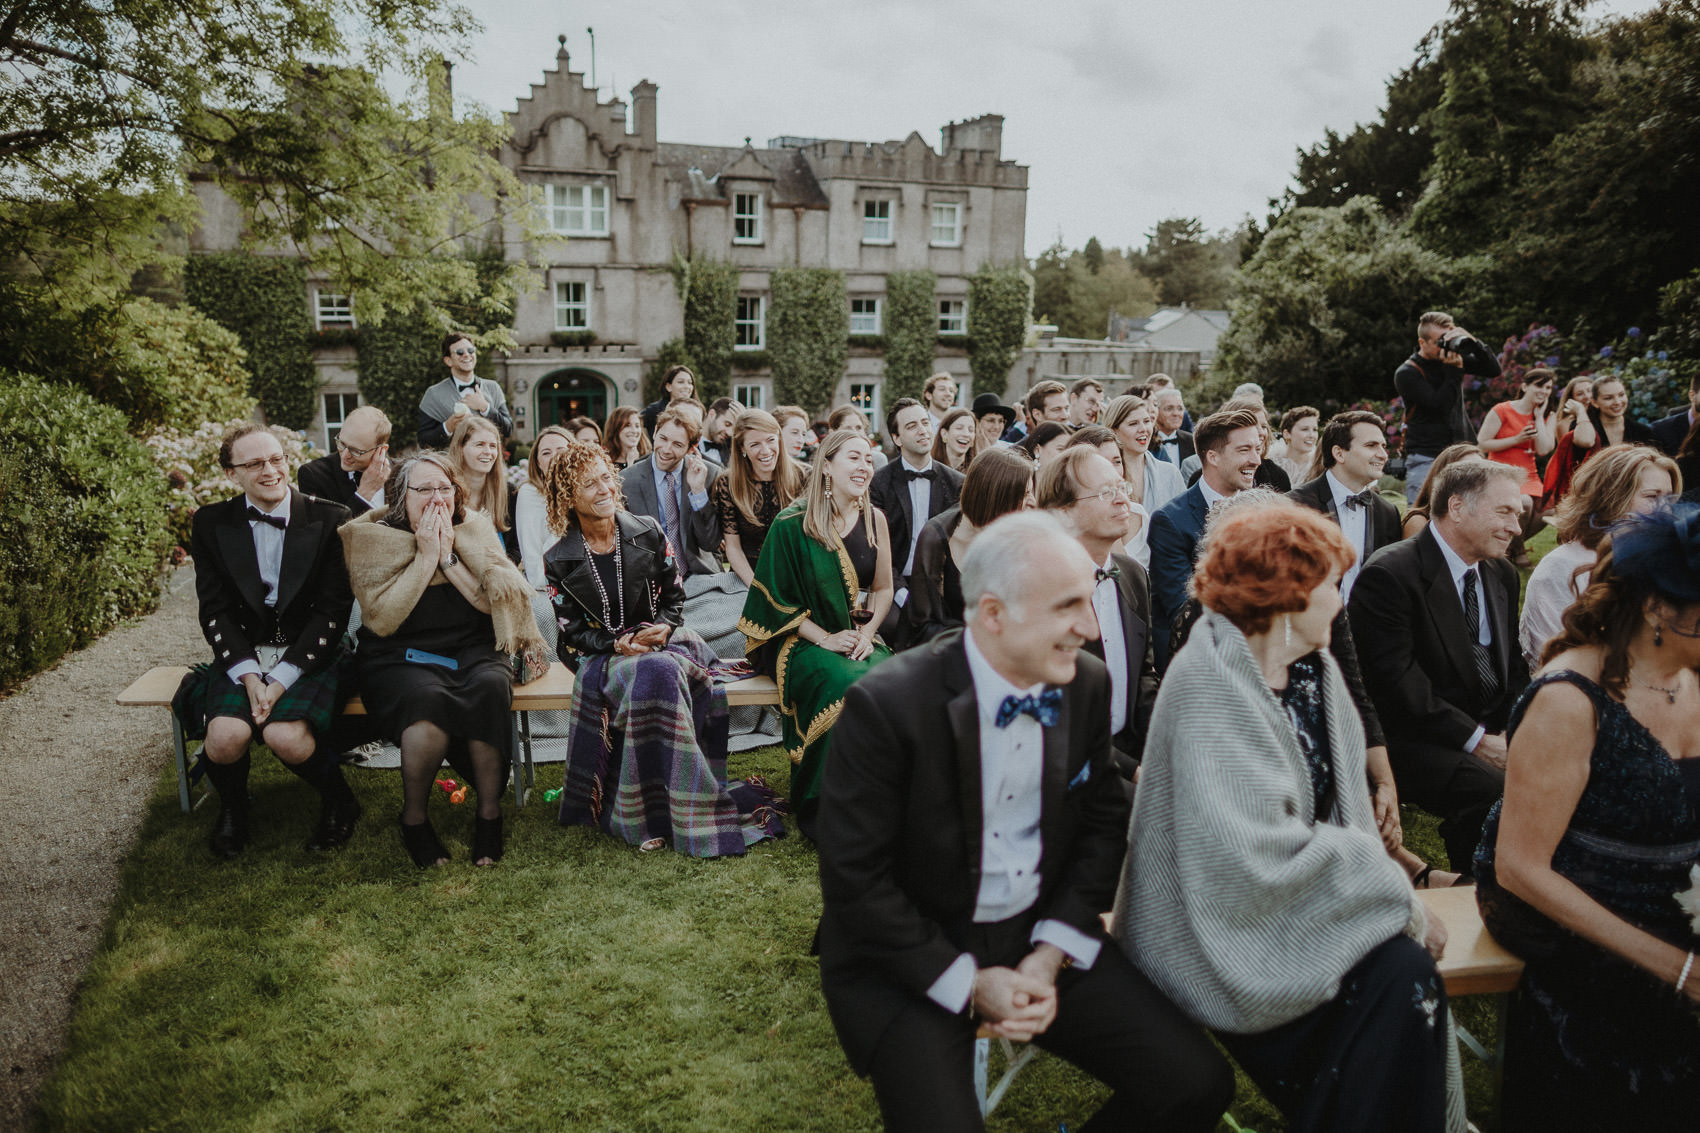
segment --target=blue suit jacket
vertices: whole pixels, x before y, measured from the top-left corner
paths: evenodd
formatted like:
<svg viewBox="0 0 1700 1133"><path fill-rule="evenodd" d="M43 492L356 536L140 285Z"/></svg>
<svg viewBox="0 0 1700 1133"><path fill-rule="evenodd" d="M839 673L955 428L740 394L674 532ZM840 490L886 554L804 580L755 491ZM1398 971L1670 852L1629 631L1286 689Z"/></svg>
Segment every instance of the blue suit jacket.
<svg viewBox="0 0 1700 1133"><path fill-rule="evenodd" d="M1152 516L1149 533L1151 597L1153 617L1153 650L1157 670L1162 673L1169 661L1169 646L1174 617L1187 599L1194 558L1208 509L1200 483L1194 483L1187 491L1169 501Z"/></svg>

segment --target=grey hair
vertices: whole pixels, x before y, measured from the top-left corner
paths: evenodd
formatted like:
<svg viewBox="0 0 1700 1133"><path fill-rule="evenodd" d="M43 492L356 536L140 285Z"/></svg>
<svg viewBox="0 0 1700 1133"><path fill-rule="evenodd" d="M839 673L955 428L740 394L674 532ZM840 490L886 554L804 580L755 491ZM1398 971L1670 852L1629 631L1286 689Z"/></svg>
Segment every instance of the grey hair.
<svg viewBox="0 0 1700 1133"><path fill-rule="evenodd" d="M1523 470L1506 464L1488 460L1461 460L1447 466L1441 473L1432 488L1430 515L1436 517L1447 515L1452 497L1461 498L1467 508L1473 510L1491 481L1495 479L1505 479L1521 485L1524 475Z"/></svg>
<svg viewBox="0 0 1700 1133"><path fill-rule="evenodd" d="M1212 534L1226 518L1239 512L1277 506L1300 507L1278 490L1264 486L1255 486L1215 502L1209 509L1198 544L1198 558L1202 558L1203 552Z"/></svg>
<svg viewBox="0 0 1700 1133"><path fill-rule="evenodd" d="M1083 558L1085 554L1072 533L1053 515L1043 510L1028 510L1003 515L977 534L970 546L961 568L961 587L966 608L971 611L983 596L990 595L1012 605L1020 605L1031 591L1044 587L1048 582L1035 561L1048 544L1074 548Z"/></svg>
<svg viewBox="0 0 1700 1133"><path fill-rule="evenodd" d="M1151 399L1153 404L1171 397L1184 402L1183 396L1179 390L1172 386L1168 386L1158 390L1153 393Z"/></svg>
<svg viewBox="0 0 1700 1133"><path fill-rule="evenodd" d="M1262 386L1255 382L1244 382L1235 387L1232 394L1232 398L1252 398L1260 401L1264 400L1265 394Z"/></svg>

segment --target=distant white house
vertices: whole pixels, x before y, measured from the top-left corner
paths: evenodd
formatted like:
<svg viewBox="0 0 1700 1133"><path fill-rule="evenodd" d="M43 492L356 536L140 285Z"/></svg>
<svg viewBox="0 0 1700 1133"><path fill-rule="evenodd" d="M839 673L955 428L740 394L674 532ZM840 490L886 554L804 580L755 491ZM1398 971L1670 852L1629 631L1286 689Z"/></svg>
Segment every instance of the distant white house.
<svg viewBox="0 0 1700 1133"><path fill-rule="evenodd" d="M1163 307L1147 318L1129 318L1110 313L1107 339L1113 342L1145 345L1157 350L1174 351L1197 351L1205 369L1213 362L1218 340L1229 326L1229 311L1214 309L1197 309L1184 304L1177 307Z"/></svg>

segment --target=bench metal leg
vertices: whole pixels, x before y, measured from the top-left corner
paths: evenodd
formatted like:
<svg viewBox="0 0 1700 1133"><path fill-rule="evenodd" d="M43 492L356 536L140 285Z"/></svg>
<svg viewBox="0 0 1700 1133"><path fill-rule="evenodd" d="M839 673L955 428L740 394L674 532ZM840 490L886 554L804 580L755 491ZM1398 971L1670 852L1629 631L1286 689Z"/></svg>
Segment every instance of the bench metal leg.
<svg viewBox="0 0 1700 1133"><path fill-rule="evenodd" d="M521 711L510 714L511 732L511 772L516 807L525 807L528 785L526 770L531 760L528 712Z"/></svg>
<svg viewBox="0 0 1700 1133"><path fill-rule="evenodd" d="M168 710L171 720L180 807L184 814L191 812L189 769L186 750L186 741L182 727L175 713Z"/></svg>
<svg viewBox="0 0 1700 1133"><path fill-rule="evenodd" d="M988 1090L990 1039L977 1039L975 1043L974 1064L974 1082L976 1095L983 1118L989 1116L1000 1102L1017 1076L1038 1053L1038 1048L1026 1043L1018 1054L1008 1038L999 1038L1005 1062L1005 1068L996 1085Z"/></svg>

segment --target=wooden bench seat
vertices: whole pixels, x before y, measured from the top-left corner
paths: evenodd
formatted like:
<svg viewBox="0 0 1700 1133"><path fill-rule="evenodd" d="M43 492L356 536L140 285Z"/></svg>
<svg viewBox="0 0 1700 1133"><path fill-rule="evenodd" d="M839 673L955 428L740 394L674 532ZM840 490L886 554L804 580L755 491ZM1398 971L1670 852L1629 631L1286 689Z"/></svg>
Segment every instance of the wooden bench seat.
<svg viewBox="0 0 1700 1133"><path fill-rule="evenodd" d="M528 789L535 781L529 713L533 711L565 710L571 707L575 674L557 660L541 679L513 688L513 773L516 804L524 806ZM161 666L149 670L118 695L116 702L119 706L162 707L169 711L170 703L188 669L183 666ZM756 676L724 685L730 706L778 705L778 691L771 677ZM181 808L185 811L191 810L190 772L185 739L173 713L172 725ZM348 699L341 713L345 715L362 716L366 711L359 696Z"/></svg>

